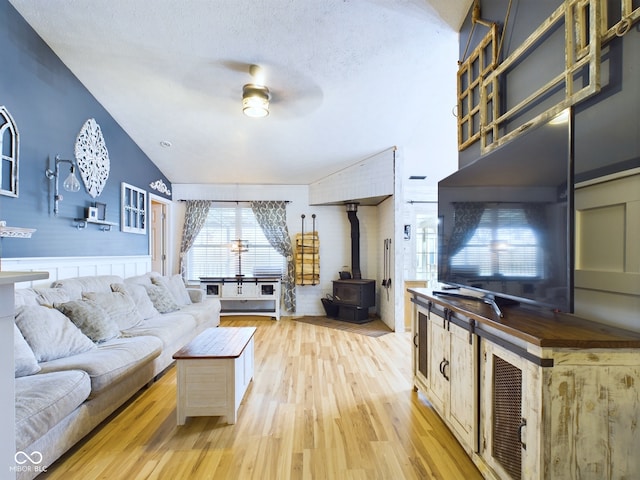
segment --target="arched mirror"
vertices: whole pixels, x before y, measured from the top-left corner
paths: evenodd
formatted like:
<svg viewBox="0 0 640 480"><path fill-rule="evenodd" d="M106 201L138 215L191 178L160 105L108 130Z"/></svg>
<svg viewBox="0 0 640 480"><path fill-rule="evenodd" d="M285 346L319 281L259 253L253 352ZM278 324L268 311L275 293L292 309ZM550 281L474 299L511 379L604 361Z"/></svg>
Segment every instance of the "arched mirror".
<svg viewBox="0 0 640 480"><path fill-rule="evenodd" d="M4 106L0 106L0 194L14 197L18 197L18 153L19 149L18 130L12 117L8 111Z"/></svg>

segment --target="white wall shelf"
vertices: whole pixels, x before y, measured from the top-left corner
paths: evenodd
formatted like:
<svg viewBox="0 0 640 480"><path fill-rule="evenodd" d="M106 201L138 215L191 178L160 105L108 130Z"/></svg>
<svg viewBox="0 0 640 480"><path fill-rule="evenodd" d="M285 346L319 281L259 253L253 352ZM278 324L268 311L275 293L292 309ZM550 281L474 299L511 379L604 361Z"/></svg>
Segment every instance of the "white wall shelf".
<svg viewBox="0 0 640 480"><path fill-rule="evenodd" d="M100 220L97 220L85 218L75 218L74 220L76 228L81 229L86 228L88 224L94 224L99 226L100 230L105 231L110 231L113 226L117 226L117 223Z"/></svg>

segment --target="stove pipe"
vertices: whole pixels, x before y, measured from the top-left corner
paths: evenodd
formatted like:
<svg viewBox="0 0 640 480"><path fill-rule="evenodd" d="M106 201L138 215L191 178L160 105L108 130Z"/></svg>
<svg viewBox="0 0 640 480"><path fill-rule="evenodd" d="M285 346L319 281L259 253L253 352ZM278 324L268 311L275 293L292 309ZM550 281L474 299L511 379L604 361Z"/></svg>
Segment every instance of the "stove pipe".
<svg viewBox="0 0 640 480"><path fill-rule="evenodd" d="M358 205L358 203L355 202L346 204L347 215L351 225L351 247L352 269L352 279L361 279L360 260L360 242L359 221L356 214Z"/></svg>

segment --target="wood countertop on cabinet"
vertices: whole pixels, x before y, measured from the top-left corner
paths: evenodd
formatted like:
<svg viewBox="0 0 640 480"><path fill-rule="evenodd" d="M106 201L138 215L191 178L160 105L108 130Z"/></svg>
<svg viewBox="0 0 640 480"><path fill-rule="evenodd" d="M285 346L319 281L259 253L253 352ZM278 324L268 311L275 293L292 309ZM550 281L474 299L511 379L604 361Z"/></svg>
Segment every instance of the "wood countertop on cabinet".
<svg viewBox="0 0 640 480"><path fill-rule="evenodd" d="M571 314L541 310L531 307L515 306L501 307L505 317L500 318L491 307L483 302L433 294L432 290L424 288L408 288L414 299L429 301L450 309L477 322L478 335L482 336L482 327L489 327L539 347L568 348L640 348L640 333L596 322Z"/></svg>

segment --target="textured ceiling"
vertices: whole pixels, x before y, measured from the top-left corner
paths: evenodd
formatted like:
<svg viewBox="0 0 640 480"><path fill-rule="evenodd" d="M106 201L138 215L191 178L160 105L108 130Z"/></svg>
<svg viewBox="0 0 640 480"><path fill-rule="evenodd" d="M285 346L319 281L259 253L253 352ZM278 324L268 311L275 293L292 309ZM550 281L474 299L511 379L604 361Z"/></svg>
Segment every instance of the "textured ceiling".
<svg viewBox="0 0 640 480"><path fill-rule="evenodd" d="M430 159L433 144L446 143L450 158L455 151L455 118L450 114L455 101L455 74L457 55L457 32L472 0L231 0L211 1L127 0L94 1L70 0L9 0L17 10L173 183L307 184L392 146L406 147L407 174L428 175L431 184L450 172L455 160ZM255 63L263 67L266 84L272 91L271 115L262 119L250 119L241 113L241 87L252 80L247 67ZM170 148L161 147L163 140L172 143Z"/></svg>

